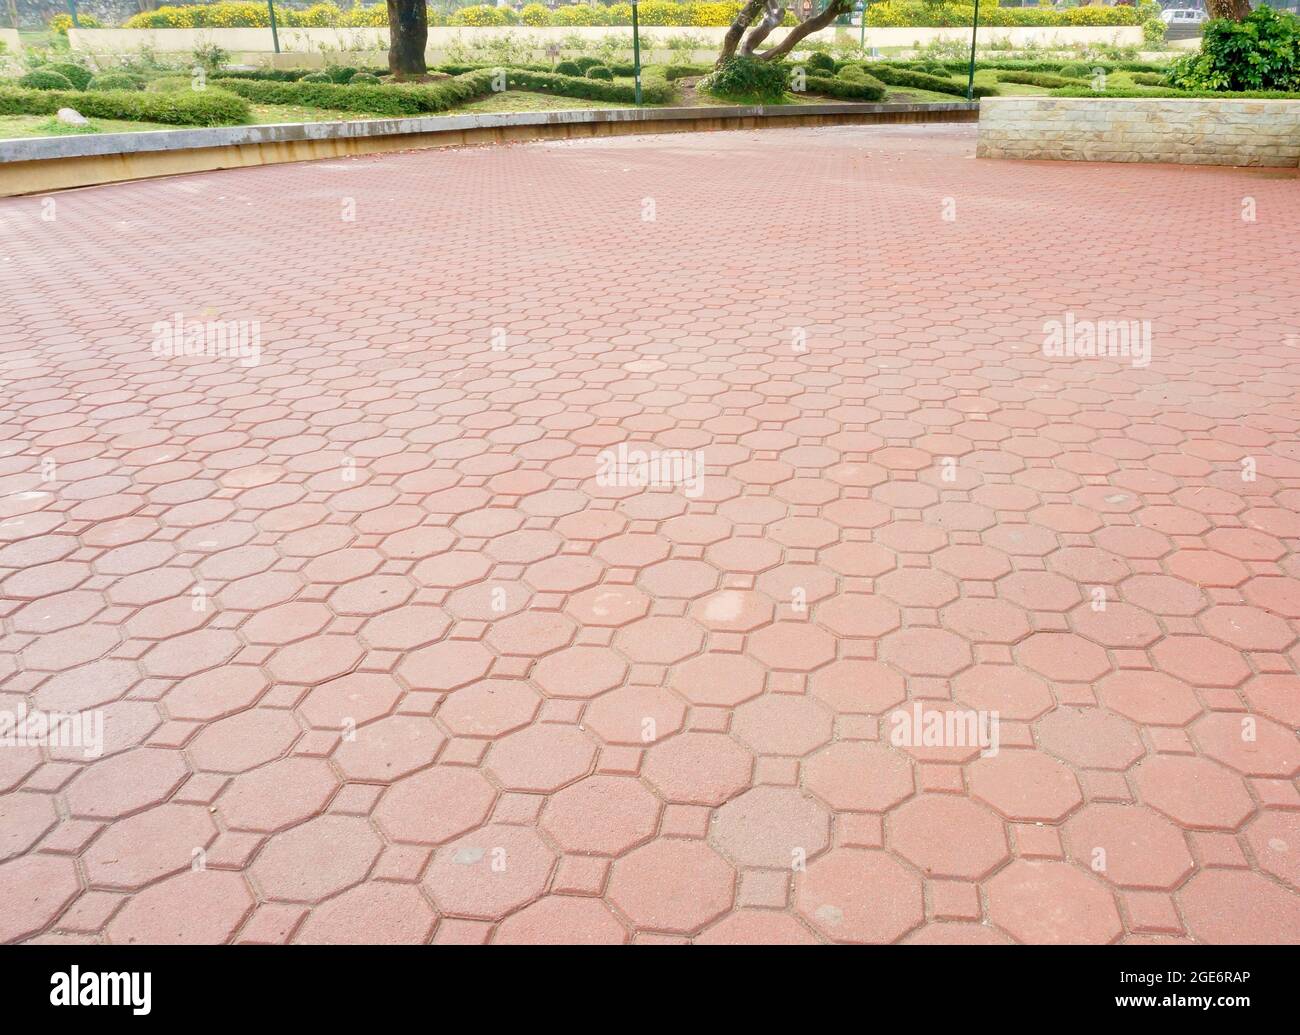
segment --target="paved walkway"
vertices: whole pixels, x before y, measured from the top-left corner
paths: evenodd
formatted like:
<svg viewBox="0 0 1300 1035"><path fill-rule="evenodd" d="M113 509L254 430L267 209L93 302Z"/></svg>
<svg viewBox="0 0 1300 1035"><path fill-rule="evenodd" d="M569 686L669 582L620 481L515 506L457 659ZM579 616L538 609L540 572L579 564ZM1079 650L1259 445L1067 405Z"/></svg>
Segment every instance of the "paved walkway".
<svg viewBox="0 0 1300 1035"><path fill-rule="evenodd" d="M0 746L0 938L58 941L981 941L1300 941L1300 515L1300 272L1295 178L1243 171L975 161L972 126L764 131L414 153L190 176L0 203L0 704L103 720L103 746ZM159 354L171 333L215 319L260 322L260 360ZM1080 346L1095 321L1137 321L1130 357L1045 356L1052 332ZM901 717L946 720L943 740L907 739ZM619 446L656 451L650 469L610 466Z"/></svg>

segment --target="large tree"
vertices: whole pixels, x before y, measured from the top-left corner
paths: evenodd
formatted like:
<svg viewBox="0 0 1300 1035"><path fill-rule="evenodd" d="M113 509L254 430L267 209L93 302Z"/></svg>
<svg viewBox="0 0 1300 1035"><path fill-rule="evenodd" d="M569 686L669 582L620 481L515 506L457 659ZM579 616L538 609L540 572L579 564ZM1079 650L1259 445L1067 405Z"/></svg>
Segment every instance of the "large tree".
<svg viewBox="0 0 1300 1035"><path fill-rule="evenodd" d="M1250 0L1207 0L1207 10L1210 18L1226 18L1236 21L1240 21L1250 14L1251 8Z"/></svg>
<svg viewBox="0 0 1300 1035"><path fill-rule="evenodd" d="M717 61L719 65L739 52L742 56L751 56L763 61L780 60L805 37L829 25L837 18L850 10L853 0L830 0L824 10L792 28L779 44L762 51L757 49L782 22L786 13L787 0L748 0L739 12L726 33Z"/></svg>
<svg viewBox="0 0 1300 1035"><path fill-rule="evenodd" d="M390 31L389 72L399 76L422 75L426 73L425 52L428 34L428 25L426 0L386 0Z"/></svg>

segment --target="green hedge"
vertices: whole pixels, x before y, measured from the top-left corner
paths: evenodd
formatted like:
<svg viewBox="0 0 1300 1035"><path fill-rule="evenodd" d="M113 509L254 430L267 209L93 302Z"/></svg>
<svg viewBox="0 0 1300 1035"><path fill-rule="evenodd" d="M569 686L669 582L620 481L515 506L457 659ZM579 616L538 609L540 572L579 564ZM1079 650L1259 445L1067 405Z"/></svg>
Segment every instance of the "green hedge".
<svg viewBox="0 0 1300 1035"><path fill-rule="evenodd" d="M1178 90L1173 88L1139 90L1120 88L1109 88L1103 91L1094 91L1085 86L1054 89L1049 96L1072 97L1120 98L1160 98L1237 99L1300 100L1300 92L1262 91L1235 91Z"/></svg>
<svg viewBox="0 0 1300 1035"><path fill-rule="evenodd" d="M509 87L557 95L626 103L635 103L635 89L631 82L611 82L515 68L509 68ZM673 97L673 88L660 73L643 70L642 83L643 102L653 104L667 103Z"/></svg>
<svg viewBox="0 0 1300 1035"><path fill-rule="evenodd" d="M245 123L249 116L249 104L242 98L218 89L198 91L163 93L106 91L77 92L0 88L0 114L52 114L64 107L73 108L86 117L180 125L210 126Z"/></svg>
<svg viewBox="0 0 1300 1035"><path fill-rule="evenodd" d="M59 73L69 80L75 89L82 90L86 89L94 74L90 69L71 61L65 62L56 62L40 66L42 70L47 70Z"/></svg>
<svg viewBox="0 0 1300 1035"><path fill-rule="evenodd" d="M71 90L76 88L68 78L55 70L47 68L39 68L28 72L18 80L18 85L24 88L38 90Z"/></svg>
<svg viewBox="0 0 1300 1035"><path fill-rule="evenodd" d="M143 81L132 75L122 72L109 71L97 75L89 81L85 89L92 91L103 91L120 90L129 91L143 89Z"/></svg>
<svg viewBox="0 0 1300 1035"><path fill-rule="evenodd" d="M1075 85L1080 85L1080 80L1042 72L998 71L995 78L1000 82L1037 86L1047 88L1057 88Z"/></svg>
<svg viewBox="0 0 1300 1035"><path fill-rule="evenodd" d="M222 86L255 103L309 106L323 109L393 116L407 116L444 111L490 92L495 72L485 69L467 73L436 83L401 85L338 85L329 83L275 82L219 77Z"/></svg>
<svg viewBox="0 0 1300 1035"><path fill-rule="evenodd" d="M680 64L670 64L663 67L664 77L670 82L687 77L695 77L710 74L713 70L713 65L693 64L682 63ZM617 74L629 74L621 71L619 66L614 66Z"/></svg>
<svg viewBox="0 0 1300 1035"><path fill-rule="evenodd" d="M863 101L879 101L883 99L887 91L884 83L870 76L859 79L832 78L821 76L807 76L805 83L807 93L823 94L843 99Z"/></svg>
<svg viewBox="0 0 1300 1035"><path fill-rule="evenodd" d="M964 98L966 94L966 82L898 68L893 66L873 63L869 68L869 74L890 86L909 87L948 94ZM973 92L974 97L993 96L999 92L994 88L976 85Z"/></svg>

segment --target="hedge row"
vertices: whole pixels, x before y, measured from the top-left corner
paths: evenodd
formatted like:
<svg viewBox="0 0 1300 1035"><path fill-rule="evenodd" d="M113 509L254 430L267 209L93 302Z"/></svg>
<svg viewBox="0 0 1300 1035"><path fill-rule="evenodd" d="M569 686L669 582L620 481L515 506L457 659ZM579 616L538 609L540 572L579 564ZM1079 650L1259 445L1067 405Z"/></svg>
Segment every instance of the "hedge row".
<svg viewBox="0 0 1300 1035"><path fill-rule="evenodd" d="M941 77L882 64L873 63L869 68L869 73L888 85L921 89L962 97L966 97L966 82ZM973 96L980 97L997 95L998 91L994 88L976 85L973 91Z"/></svg>
<svg viewBox="0 0 1300 1035"><path fill-rule="evenodd" d="M564 96L627 103L635 103L634 83L582 78L516 68L509 68L509 87ZM673 86L656 70L645 69L642 75L643 102L653 104L665 104L673 97Z"/></svg>
<svg viewBox="0 0 1300 1035"><path fill-rule="evenodd" d="M835 78L811 75L806 77L805 84L807 93L821 94L847 100L868 101L881 101L887 92L885 84L869 76L862 79Z"/></svg>
<svg viewBox="0 0 1300 1035"><path fill-rule="evenodd" d="M631 26L631 3L607 4L572 3L549 10L543 3L529 3L519 11L486 3L462 8L448 16L429 8L429 25L555 27L602 26ZM250 0L225 0L207 5L165 6L132 16L123 25L128 28L198 28L269 27L268 5ZM1113 26L1138 24L1138 16L1132 6L1099 7L1089 6L1058 10L1047 8L1005 8L982 3L979 24L989 26ZM868 27L969 26L974 12L971 4L925 2L921 0L888 0L868 6ZM647 0L639 4L638 18L640 25L679 28L729 26L743 5L737 0L677 3L672 0ZM277 5L277 23L287 27L385 28L389 24L385 3L345 10L328 1L300 10ZM785 24L794 25L794 13L787 12Z"/></svg>
<svg viewBox="0 0 1300 1035"><path fill-rule="evenodd" d="M404 85L340 85L329 83L280 82L218 77L223 89L228 89L255 103L309 106L327 110L347 111L392 116L405 116L444 111L491 92L495 71L485 68L435 83Z"/></svg>
<svg viewBox="0 0 1300 1035"><path fill-rule="evenodd" d="M324 109L394 116L414 115L444 111L491 92L501 68L484 68L462 74L447 80L425 84L354 85L311 82L282 82L241 78L213 77L221 86L255 103L298 105ZM634 103L635 92L633 83L562 75L517 68L506 68L506 87L579 98ZM672 87L659 73L648 70L643 75L643 100L648 103L665 103L672 97Z"/></svg>
<svg viewBox="0 0 1300 1035"><path fill-rule="evenodd" d="M1061 76L1043 72L998 71L995 78L1000 82L1037 86L1047 88L1057 88L1075 85L1081 85L1079 79Z"/></svg>
<svg viewBox="0 0 1300 1035"><path fill-rule="evenodd" d="M249 119L249 105L244 98L216 89L162 93L111 91L75 92L13 88L0 88L0 114L53 114L63 107L73 108L86 117L180 125L209 126L244 123Z"/></svg>
<svg viewBox="0 0 1300 1035"><path fill-rule="evenodd" d="M1273 91L1237 91L1180 90L1171 88L1147 89L1108 88L1102 91L1094 91L1085 86L1074 86L1053 90L1050 96L1067 97L1111 98L1188 98L1229 100L1238 99L1293 100L1300 99L1300 93Z"/></svg>

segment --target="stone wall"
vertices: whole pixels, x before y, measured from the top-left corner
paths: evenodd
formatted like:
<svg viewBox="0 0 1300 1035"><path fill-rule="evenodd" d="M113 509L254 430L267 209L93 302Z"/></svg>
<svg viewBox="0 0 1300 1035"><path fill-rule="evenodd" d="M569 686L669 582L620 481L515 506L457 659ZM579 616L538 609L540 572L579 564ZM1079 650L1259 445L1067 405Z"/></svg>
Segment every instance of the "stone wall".
<svg viewBox="0 0 1300 1035"><path fill-rule="evenodd" d="M994 97L981 101L977 154L981 158L1048 159L1092 161L1153 162L1212 165L1300 167L1300 101L1262 100Z"/></svg>

